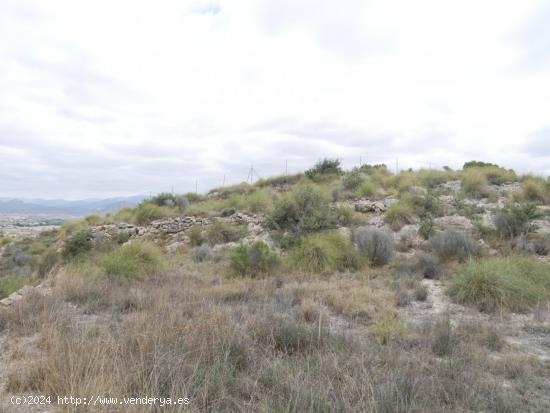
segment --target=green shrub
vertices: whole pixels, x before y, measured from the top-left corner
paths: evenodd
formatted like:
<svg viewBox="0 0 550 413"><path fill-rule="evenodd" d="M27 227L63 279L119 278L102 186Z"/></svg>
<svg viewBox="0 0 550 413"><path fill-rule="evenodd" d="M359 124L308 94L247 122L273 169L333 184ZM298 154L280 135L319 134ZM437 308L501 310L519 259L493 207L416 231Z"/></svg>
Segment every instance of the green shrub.
<svg viewBox="0 0 550 413"><path fill-rule="evenodd" d="M86 216L84 219L87 225L94 226L99 225L103 222L103 218L96 214L93 214Z"/></svg>
<svg viewBox="0 0 550 413"><path fill-rule="evenodd" d="M228 186L215 188L209 191L210 196L214 195L222 199L228 199L232 197L236 196L240 197L251 193L257 189L255 187L245 182L241 182L243 183Z"/></svg>
<svg viewBox="0 0 550 413"><path fill-rule="evenodd" d="M200 246L195 247L193 250L193 254L195 261L200 262L208 261L208 260L212 259L213 255L212 249L211 249L209 245L205 243Z"/></svg>
<svg viewBox="0 0 550 413"><path fill-rule="evenodd" d="M542 215L537 209L536 205L532 204L508 204L495 215L493 222L497 229L498 234L502 237L506 237L513 238L520 235L525 235L532 231L533 229L532 221L541 217Z"/></svg>
<svg viewBox="0 0 550 413"><path fill-rule="evenodd" d="M149 202L160 207L177 208L179 212L183 212L189 205L188 199L183 195L176 195L171 193L163 192L165 193L160 193L149 200Z"/></svg>
<svg viewBox="0 0 550 413"><path fill-rule="evenodd" d="M448 260L455 259L459 261L463 261L476 255L479 251L479 247L475 241L465 234L463 233L451 230L445 230L436 234L430 238L430 242L435 253L444 260Z"/></svg>
<svg viewBox="0 0 550 413"><path fill-rule="evenodd" d="M38 266L38 275L43 278L53 269L57 262L59 257L55 249L50 247L40 258Z"/></svg>
<svg viewBox="0 0 550 413"><path fill-rule="evenodd" d="M112 218L114 222L120 222L129 223L133 221L134 210L132 208L126 207L121 209L114 214Z"/></svg>
<svg viewBox="0 0 550 413"><path fill-rule="evenodd" d="M515 172L511 169L508 170L499 166L495 164L478 161L471 161L465 163L463 167L463 171L468 171L475 170L484 175L488 182L496 185L500 185L506 182L516 181L517 179Z"/></svg>
<svg viewBox="0 0 550 413"><path fill-rule="evenodd" d="M0 248L5 246L11 243L12 239L11 237L7 236L4 236L0 237Z"/></svg>
<svg viewBox="0 0 550 413"><path fill-rule="evenodd" d="M373 197L377 195L379 191L380 187L379 185L374 182L371 178L367 178L359 185L355 192L358 196L363 197Z"/></svg>
<svg viewBox="0 0 550 413"><path fill-rule="evenodd" d="M466 195L477 199L489 196L488 183L487 178L483 172L478 169L473 168L469 168L463 172L462 179L462 190Z"/></svg>
<svg viewBox="0 0 550 413"><path fill-rule="evenodd" d="M359 256L353 253L354 248L350 241L341 234L335 231L325 232L325 233L309 235L303 238L293 252L292 259L296 268L306 272L316 273L328 271L334 271L357 270L361 265Z"/></svg>
<svg viewBox="0 0 550 413"><path fill-rule="evenodd" d="M435 188L443 183L457 178L457 174L452 171L442 171L431 169L421 169L413 173L416 181L420 185L427 188Z"/></svg>
<svg viewBox="0 0 550 413"><path fill-rule="evenodd" d="M417 194L405 193L401 198L400 202L410 206L414 210L415 214L422 218L429 214L433 216L439 217L444 215L444 209L439 200L436 196L435 197L433 193L430 189L426 194Z"/></svg>
<svg viewBox="0 0 550 413"><path fill-rule="evenodd" d="M378 266L388 263L394 256L394 244L391 235L377 228L364 226L366 227L359 227L356 231L355 238L359 251L366 254L370 263L373 265Z"/></svg>
<svg viewBox="0 0 550 413"><path fill-rule="evenodd" d="M433 219L431 214L427 214L422 220L420 224L419 231L420 235L426 240L430 238L434 234L435 230L435 223Z"/></svg>
<svg viewBox="0 0 550 413"><path fill-rule="evenodd" d="M47 247L44 243L40 242L32 242L26 249L27 252L32 255L39 255L43 253L47 248Z"/></svg>
<svg viewBox="0 0 550 413"><path fill-rule="evenodd" d="M252 213L257 213L266 212L270 211L273 207L273 199L271 195L267 191L263 190L258 190L246 196L243 199L244 208Z"/></svg>
<svg viewBox="0 0 550 413"><path fill-rule="evenodd" d="M324 175L340 175L343 173L340 160L336 159L329 159L325 158L324 160L318 162L315 166L308 170L304 173L307 178L314 180L318 177Z"/></svg>
<svg viewBox="0 0 550 413"><path fill-rule="evenodd" d="M290 175L284 175L263 179L258 180L254 185L261 188L272 186L270 187L280 187L289 186L293 185L297 183L305 176L301 173Z"/></svg>
<svg viewBox="0 0 550 413"><path fill-rule="evenodd" d="M456 302L476 305L483 311L491 312L504 309L519 312L526 311L540 303L546 302L550 297L550 267L539 261L527 256L511 256L507 257L499 257L485 258L468 262L459 268L448 292Z"/></svg>
<svg viewBox="0 0 550 413"><path fill-rule="evenodd" d="M246 227L242 226L232 225L221 220L217 220L209 225L206 231L206 239L211 246L218 244L222 244L230 242L234 242L238 241L244 237L246 233Z"/></svg>
<svg viewBox="0 0 550 413"><path fill-rule="evenodd" d="M521 195L520 197L521 199L529 202L546 203L550 202L550 185L543 180L539 178L533 178L531 177L524 180L522 184Z"/></svg>
<svg viewBox="0 0 550 413"><path fill-rule="evenodd" d="M348 206L343 205L338 207L335 210L335 217L338 223L343 226L347 226L351 225L353 219L354 211L353 209Z"/></svg>
<svg viewBox="0 0 550 413"><path fill-rule="evenodd" d="M389 224L394 231L398 231L400 229L405 225L414 223L414 211L412 207L409 203L403 201L399 201L388 208L385 213L384 217L384 221Z"/></svg>
<svg viewBox="0 0 550 413"><path fill-rule="evenodd" d="M365 176L360 172L358 168L354 168L353 170L345 174L342 180L342 184L344 188L351 191L355 191L363 182L365 180Z"/></svg>
<svg viewBox="0 0 550 413"><path fill-rule="evenodd" d="M487 167L500 168L500 166L496 164L473 160L473 161L464 162L463 169L464 170L471 168L482 168Z"/></svg>
<svg viewBox="0 0 550 413"><path fill-rule="evenodd" d="M259 275L263 275L272 273L280 263L280 257L276 253L271 251L266 243L262 241L257 241L249 245L241 244L229 251L229 258L231 270L235 275L255 277Z"/></svg>
<svg viewBox="0 0 550 413"><path fill-rule="evenodd" d="M126 230L120 230L113 234L113 240L118 244L123 244L129 241L131 236L130 232Z"/></svg>
<svg viewBox="0 0 550 413"><path fill-rule="evenodd" d="M136 224L141 225L147 224L154 220L167 217L171 215L171 212L165 207L161 207L157 205L150 202L143 202L135 209L133 213Z"/></svg>
<svg viewBox="0 0 550 413"><path fill-rule="evenodd" d="M157 246L151 243L142 241L135 241L116 248L111 252L100 258L100 265L108 276L127 278L132 278L141 277L145 275L157 273L163 270L165 266L163 254Z"/></svg>
<svg viewBox="0 0 550 413"><path fill-rule="evenodd" d="M14 276L4 278L0 279L0 299L2 299L17 291L27 284L28 284L29 280L27 279L21 279Z"/></svg>
<svg viewBox="0 0 550 413"><path fill-rule="evenodd" d="M291 193L283 197L276 202L274 209L268 219L268 225L273 229L293 229L300 233L307 233L332 227L334 224L330 213L328 197L319 190L312 186L308 185L300 185L294 189Z"/></svg>
<svg viewBox="0 0 550 413"><path fill-rule="evenodd" d="M198 246L202 245L205 241L204 236L203 238L202 228L199 226L194 226L189 230L188 235L191 246Z"/></svg>
<svg viewBox="0 0 550 413"><path fill-rule="evenodd" d="M91 230L87 229L82 229L77 232L67 239L65 240L63 248L63 255L66 257L75 257L84 254L92 249L92 234Z"/></svg>
<svg viewBox="0 0 550 413"><path fill-rule="evenodd" d="M419 252L416 256L416 269L422 274L424 278L433 279L439 279L441 271L440 268L440 262L437 256L435 256L429 253Z"/></svg>

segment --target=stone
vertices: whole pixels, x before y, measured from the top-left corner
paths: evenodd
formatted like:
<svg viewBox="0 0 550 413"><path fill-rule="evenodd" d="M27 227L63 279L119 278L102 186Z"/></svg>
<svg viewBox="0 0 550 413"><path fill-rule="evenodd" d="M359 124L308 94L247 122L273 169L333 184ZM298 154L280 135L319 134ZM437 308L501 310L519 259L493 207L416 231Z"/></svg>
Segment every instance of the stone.
<svg viewBox="0 0 550 413"><path fill-rule="evenodd" d="M439 217L434 219L435 229L441 231L447 229L465 233L477 239L478 233L477 228L473 224L467 217L457 215L453 215L449 216Z"/></svg>
<svg viewBox="0 0 550 413"><path fill-rule="evenodd" d="M440 187L447 189L452 192L455 193L461 192L460 191L462 187L462 184L460 180L450 180L452 181L448 181L441 184Z"/></svg>
<svg viewBox="0 0 550 413"><path fill-rule="evenodd" d="M177 241L166 246L165 249L168 253L173 253L177 251L177 250L186 246L185 242Z"/></svg>
<svg viewBox="0 0 550 413"><path fill-rule="evenodd" d="M373 212L378 213L384 212L386 210L386 206L383 202L377 201L371 201L367 199L361 199L354 204L355 211L365 213Z"/></svg>

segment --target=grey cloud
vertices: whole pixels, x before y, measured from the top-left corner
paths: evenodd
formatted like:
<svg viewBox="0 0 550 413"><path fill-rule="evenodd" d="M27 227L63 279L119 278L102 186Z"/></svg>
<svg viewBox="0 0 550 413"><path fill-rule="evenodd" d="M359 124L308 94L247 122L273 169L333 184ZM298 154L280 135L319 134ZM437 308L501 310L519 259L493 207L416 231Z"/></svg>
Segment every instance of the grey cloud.
<svg viewBox="0 0 550 413"><path fill-rule="evenodd" d="M308 27L312 30L316 40L320 47L348 60L362 59L370 53L376 53L387 48L389 44L389 39L377 37L368 34L366 26L362 18L367 2L363 0L345 0L338 2L320 2L311 0L298 2L287 0L276 1L262 1L258 8L258 20L266 32L276 34L289 29Z"/></svg>
<svg viewBox="0 0 550 413"><path fill-rule="evenodd" d="M528 136L527 141L523 148L524 152L534 157L550 157L550 127L540 129L532 133Z"/></svg>
<svg viewBox="0 0 550 413"><path fill-rule="evenodd" d="M550 64L550 2L542 2L540 6L531 14L519 29L511 34L511 40L520 46L521 52L519 60L516 64L517 70L527 70L534 71L542 69Z"/></svg>

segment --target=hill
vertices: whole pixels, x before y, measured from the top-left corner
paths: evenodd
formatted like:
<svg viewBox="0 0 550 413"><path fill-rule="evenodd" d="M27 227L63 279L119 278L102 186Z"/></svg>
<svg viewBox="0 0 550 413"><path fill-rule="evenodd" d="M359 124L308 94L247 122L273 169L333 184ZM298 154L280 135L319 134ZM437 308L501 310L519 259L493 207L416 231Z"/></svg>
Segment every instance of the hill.
<svg viewBox="0 0 550 413"><path fill-rule="evenodd" d="M11 412L10 397L35 392L56 397L66 395L122 398L145 395L171 399L174 411L243 411L328 412L335 411L418 412L465 411L508 412L523 411L544 412L550 409L548 372L550 355L550 183L547 178L516 174L513 170L481 162L466 163L461 170L410 170L394 174L383 165L367 165L344 172L337 160L327 159L303 173L212 189L207 195L163 193L116 213L94 214L30 238L0 238L0 366L1 401ZM148 403L127 407L128 412L156 412L162 407ZM54 406L60 411L71 411L75 406Z"/></svg>

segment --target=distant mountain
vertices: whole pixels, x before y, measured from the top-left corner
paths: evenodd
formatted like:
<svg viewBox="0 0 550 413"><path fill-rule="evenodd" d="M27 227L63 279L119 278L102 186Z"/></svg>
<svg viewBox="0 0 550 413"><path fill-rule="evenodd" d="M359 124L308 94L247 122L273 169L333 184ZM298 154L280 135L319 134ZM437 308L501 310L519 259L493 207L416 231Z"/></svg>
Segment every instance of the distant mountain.
<svg viewBox="0 0 550 413"><path fill-rule="evenodd" d="M95 213L101 213L114 212L121 208L134 206L147 197L143 195L135 195L137 196L100 199L68 200L57 199L53 200L37 199L14 199L0 198L0 213L44 214L51 215L61 215L80 216Z"/></svg>

